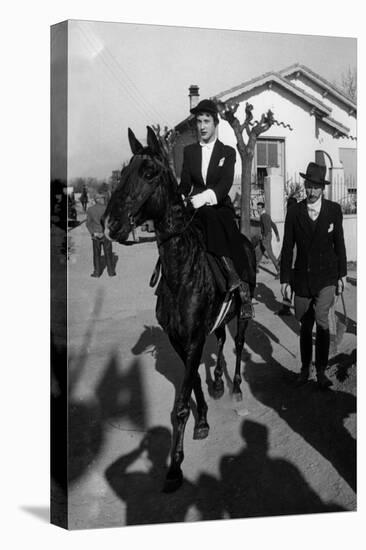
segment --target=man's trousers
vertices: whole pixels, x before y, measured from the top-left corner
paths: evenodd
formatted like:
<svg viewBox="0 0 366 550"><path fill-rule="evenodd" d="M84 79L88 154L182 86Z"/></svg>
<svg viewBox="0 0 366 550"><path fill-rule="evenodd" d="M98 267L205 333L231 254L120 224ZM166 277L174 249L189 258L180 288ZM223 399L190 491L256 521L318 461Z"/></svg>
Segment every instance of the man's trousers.
<svg viewBox="0 0 366 550"><path fill-rule="evenodd" d="M113 256L112 247L112 242L104 236L101 238L92 237L93 249L93 255L94 273L98 276L100 276L102 272L101 257L101 250L103 246L104 252L104 256L107 269L109 275L114 274Z"/></svg>
<svg viewBox="0 0 366 550"><path fill-rule="evenodd" d="M327 286L320 290L316 296L310 297L303 297L295 295L294 303L295 307L295 315L301 326L300 331L300 350L302 367L306 368L310 367L312 360L312 334L314 323L316 323L315 363L317 371L325 369L328 363L330 339L328 314L334 300L336 286Z"/></svg>

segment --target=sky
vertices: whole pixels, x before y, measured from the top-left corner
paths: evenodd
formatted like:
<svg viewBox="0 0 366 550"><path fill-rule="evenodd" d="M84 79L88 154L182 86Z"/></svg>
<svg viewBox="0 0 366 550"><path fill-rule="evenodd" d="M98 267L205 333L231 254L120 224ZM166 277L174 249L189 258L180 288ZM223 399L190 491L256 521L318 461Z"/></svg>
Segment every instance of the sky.
<svg viewBox="0 0 366 550"><path fill-rule="evenodd" d="M127 128L131 127L140 141L145 142L146 126L158 123L172 127L189 115L188 87L193 83L199 86L201 100L269 71L277 71L295 63L303 64L331 82L339 82L342 74L356 66L356 39L350 38L208 29L182 27L83 21L74 20L69 22L68 179L79 177L95 177L106 180L114 169L118 169L131 155L127 138ZM57 32L53 38L57 42Z"/></svg>

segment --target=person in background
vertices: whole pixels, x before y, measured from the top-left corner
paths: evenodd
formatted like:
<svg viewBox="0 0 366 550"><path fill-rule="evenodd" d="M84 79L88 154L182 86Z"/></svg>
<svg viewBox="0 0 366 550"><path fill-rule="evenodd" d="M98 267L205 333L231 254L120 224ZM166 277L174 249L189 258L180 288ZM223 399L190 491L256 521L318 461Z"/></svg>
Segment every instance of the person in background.
<svg viewBox="0 0 366 550"><path fill-rule="evenodd" d="M111 277L116 275L113 260L112 242L104 235L104 228L101 221L106 208L104 195L100 193L96 193L95 198L95 205L88 208L87 213L86 227L91 235L93 247L93 258L94 270L91 276L94 277L100 277L102 273L101 256L101 250L103 246L104 256L107 268L108 274Z"/></svg>
<svg viewBox="0 0 366 550"><path fill-rule="evenodd" d="M84 212L86 212L88 203L89 201L87 189L85 185L84 184L80 198L80 202L82 205Z"/></svg>
<svg viewBox="0 0 366 550"><path fill-rule="evenodd" d="M275 278L279 280L279 276L280 270L279 263L274 254L272 247L272 228L276 236L277 242L281 242L276 224L273 222L269 214L266 212L264 202L257 202L257 211L260 218L261 237L260 244L261 251L266 253L271 260L276 270L276 274Z"/></svg>
<svg viewBox="0 0 366 550"><path fill-rule="evenodd" d="M321 389L325 389L332 385L332 381L324 374L328 364L330 337L328 315L336 293L342 293L347 270L346 254L342 222L342 211L339 204L325 199L323 195L325 186L331 182L325 180L326 167L312 162L308 166L305 174L299 173L305 180L306 199L291 207L287 212L281 258L281 294L290 300L294 245L297 247L293 286L295 296L294 301L296 318L300 323L300 342L301 370L297 380L298 384L306 383L309 377L312 360L312 335L314 322L316 326L315 363L318 384Z"/></svg>
<svg viewBox="0 0 366 550"><path fill-rule="evenodd" d="M292 269L290 283L291 291L290 298L284 297L283 298L282 306L281 308L277 313L277 315L282 316L288 316L292 314L291 309L293 297L293 282L294 274ZM294 196L290 196L287 201L287 212L293 205L297 204L297 200ZM294 255L296 258L296 249Z"/></svg>

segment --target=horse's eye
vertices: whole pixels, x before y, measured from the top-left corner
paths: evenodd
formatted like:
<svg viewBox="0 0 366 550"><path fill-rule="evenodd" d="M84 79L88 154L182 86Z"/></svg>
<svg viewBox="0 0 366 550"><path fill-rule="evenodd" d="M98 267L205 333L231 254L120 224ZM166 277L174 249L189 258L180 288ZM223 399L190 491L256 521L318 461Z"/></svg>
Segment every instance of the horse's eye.
<svg viewBox="0 0 366 550"><path fill-rule="evenodd" d="M153 179L154 175L154 171L153 170L149 170L145 172L144 177L148 180L149 180Z"/></svg>

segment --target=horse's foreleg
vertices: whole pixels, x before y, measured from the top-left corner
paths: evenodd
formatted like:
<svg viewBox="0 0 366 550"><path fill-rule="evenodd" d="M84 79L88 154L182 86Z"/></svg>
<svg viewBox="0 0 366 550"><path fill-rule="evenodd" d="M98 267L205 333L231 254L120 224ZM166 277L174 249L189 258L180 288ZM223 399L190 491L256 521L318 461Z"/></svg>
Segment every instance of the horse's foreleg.
<svg viewBox="0 0 366 550"><path fill-rule="evenodd" d="M193 389L195 394L197 407L197 411L198 419L194 429L193 439L203 439L207 437L209 432L209 426L207 420L207 412L208 408L203 394L200 376L197 370L197 372L194 381Z"/></svg>
<svg viewBox="0 0 366 550"><path fill-rule="evenodd" d="M242 400L242 394L240 386L242 381L241 374L241 358L245 340L245 334L248 324L248 319L240 319L240 316L238 316L237 329L237 333L235 338L236 360L235 372L234 376L233 385L233 395L237 401Z"/></svg>
<svg viewBox="0 0 366 550"><path fill-rule="evenodd" d="M224 392L224 384L222 379L223 371L223 349L226 339L226 332L224 324L216 330L215 333L218 343L217 359L216 366L214 371L214 375L215 379L213 385L213 397L216 399L220 398Z"/></svg>
<svg viewBox="0 0 366 550"><path fill-rule="evenodd" d="M195 386L203 347L203 342L198 345L196 345L188 351L187 355L185 375L181 391L177 401L176 410L177 431L172 453L171 465L168 472L164 489L165 492L171 492L176 490L182 485L183 477L181 467L184 457L184 434L186 425L190 412L190 399L192 391Z"/></svg>

